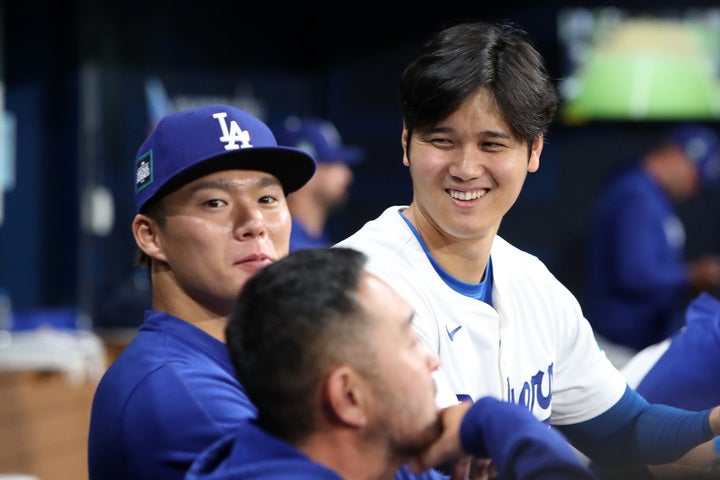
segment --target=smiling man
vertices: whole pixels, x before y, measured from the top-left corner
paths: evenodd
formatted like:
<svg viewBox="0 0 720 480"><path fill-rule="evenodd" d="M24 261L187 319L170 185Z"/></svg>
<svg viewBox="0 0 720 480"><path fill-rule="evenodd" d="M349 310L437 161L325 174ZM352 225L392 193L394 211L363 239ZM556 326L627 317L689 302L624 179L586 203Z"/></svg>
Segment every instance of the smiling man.
<svg viewBox="0 0 720 480"><path fill-rule="evenodd" d="M412 180L413 198L408 206L392 206L337 246L359 249L369 257L368 269L396 289L416 310L414 325L424 346L441 358L440 371L450 389L440 389L437 401L442 404L491 396L527 407L537 418L561 429L577 448L599 464L610 466L671 462L720 431L720 407L702 412L689 412L649 404L629 386L600 349L575 297L561 284L538 258L518 249L498 234L502 220L517 200L528 174L538 170L546 133L557 111L558 97L539 52L530 43L525 32L513 26L478 22L453 25L433 36L403 71L400 84L403 160Z"/></svg>

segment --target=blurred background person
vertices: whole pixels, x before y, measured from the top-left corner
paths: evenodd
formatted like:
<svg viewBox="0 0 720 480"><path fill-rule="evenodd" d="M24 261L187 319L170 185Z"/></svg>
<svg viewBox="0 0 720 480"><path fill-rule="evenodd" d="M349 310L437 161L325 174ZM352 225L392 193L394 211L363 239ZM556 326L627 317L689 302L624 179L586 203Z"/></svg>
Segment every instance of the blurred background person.
<svg viewBox="0 0 720 480"><path fill-rule="evenodd" d="M353 178L352 166L364 160L364 151L361 147L344 145L336 126L328 120L321 118L289 116L274 130L279 145L291 146L309 152L317 161L317 169L311 180L302 188L294 193L292 197L287 199L292 217L292 227L290 243L290 252L302 248L325 247L335 242L327 228L329 216L344 205L348 197Z"/></svg>
<svg viewBox="0 0 720 480"><path fill-rule="evenodd" d="M684 327L674 335L660 342L644 348L625 364L621 370L630 385L650 401L695 411L709 408L720 403L720 384L716 381L720 373L720 298L703 291L691 302L686 310Z"/></svg>
<svg viewBox="0 0 720 480"><path fill-rule="evenodd" d="M650 402L696 411L711 408L720 401L720 385L716 380L720 372L720 298L703 291L688 306L685 313L685 325L676 333L661 342L648 346L633 356L621 369L630 386L634 388ZM700 469L694 477L688 471L681 478L688 480L692 478L705 479L720 478L720 437L716 437L714 441L707 442L693 449L692 454L694 458L716 458L710 470ZM650 468L657 478L668 478L657 473Z"/></svg>
<svg viewBox="0 0 720 480"><path fill-rule="evenodd" d="M683 324L684 312L691 298L703 291L717 292L720 284L720 257L714 254L704 255L688 262L685 253L686 231L676 209L679 204L701 193L718 193L720 182L720 141L714 131L702 125L685 123L672 126L662 141L636 162L623 163L609 179L596 204L590 232L587 289L585 309L601 343L606 345L612 361L619 367L636 351L662 340L677 331Z"/></svg>

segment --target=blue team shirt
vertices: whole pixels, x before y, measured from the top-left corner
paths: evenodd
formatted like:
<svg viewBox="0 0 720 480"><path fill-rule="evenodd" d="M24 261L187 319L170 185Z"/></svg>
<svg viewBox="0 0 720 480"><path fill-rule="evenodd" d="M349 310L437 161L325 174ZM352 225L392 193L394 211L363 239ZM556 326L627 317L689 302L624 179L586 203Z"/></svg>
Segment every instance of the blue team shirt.
<svg viewBox="0 0 720 480"><path fill-rule="evenodd" d="M99 383L92 405L88 446L89 476L91 480L181 479L198 454L219 438L238 429L245 419L256 417L256 409L247 398L235 376L226 345L185 321L164 312L146 311L144 322L137 335L110 367Z"/></svg>
<svg viewBox="0 0 720 480"><path fill-rule="evenodd" d="M689 306L686 313L686 326L672 338L669 347L646 374L635 389L651 402L664 404L691 410L704 410L720 404L720 333L720 300L707 293L701 293Z"/></svg>
<svg viewBox="0 0 720 480"><path fill-rule="evenodd" d="M328 247L331 245L331 241L324 232L318 237L310 235L301 223L294 219L292 219L292 224L290 240L290 246L289 251L292 252L299 249L306 248L317 248Z"/></svg>
<svg viewBox="0 0 720 480"><path fill-rule="evenodd" d="M638 166L622 170L609 184L598 202L590 234L589 257L585 311L595 331L612 341L638 350L663 339L676 331L682 324L682 315L685 305L688 283L684 260L685 232L670 200L655 181Z"/></svg>

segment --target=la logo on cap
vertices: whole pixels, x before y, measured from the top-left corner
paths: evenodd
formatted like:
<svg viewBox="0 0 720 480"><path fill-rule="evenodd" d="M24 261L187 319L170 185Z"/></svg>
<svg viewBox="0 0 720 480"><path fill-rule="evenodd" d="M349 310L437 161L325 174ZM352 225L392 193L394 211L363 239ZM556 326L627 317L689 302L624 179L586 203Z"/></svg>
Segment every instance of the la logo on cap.
<svg viewBox="0 0 720 480"><path fill-rule="evenodd" d="M220 141L226 143L225 148L227 150L236 150L242 148L252 148L253 146L250 142L250 135L249 131L241 129L239 125L235 120L231 120L229 129L226 122L227 112L219 112L212 115L217 119L224 134L218 138ZM240 146L235 142L241 142Z"/></svg>

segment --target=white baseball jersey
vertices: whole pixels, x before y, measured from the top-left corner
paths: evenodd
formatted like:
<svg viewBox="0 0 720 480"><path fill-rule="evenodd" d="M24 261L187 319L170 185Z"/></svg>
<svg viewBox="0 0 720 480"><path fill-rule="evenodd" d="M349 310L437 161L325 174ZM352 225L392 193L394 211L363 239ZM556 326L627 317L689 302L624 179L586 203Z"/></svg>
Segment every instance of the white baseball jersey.
<svg viewBox="0 0 720 480"><path fill-rule="evenodd" d="M461 294L448 286L434 269L420 243L399 213L403 206L394 206L385 210L378 218L367 223L357 232L335 245L360 250L369 257L368 269L396 289L415 308L415 324L421 341L442 360L438 384L438 403L443 407L463 395L474 400L487 395L527 406L538 419L560 425L577 423L593 418L607 410L621 398L627 386L624 378L600 349L575 297L550 272L538 258L516 248L497 235L490 250L494 282L492 292L493 306Z"/></svg>

